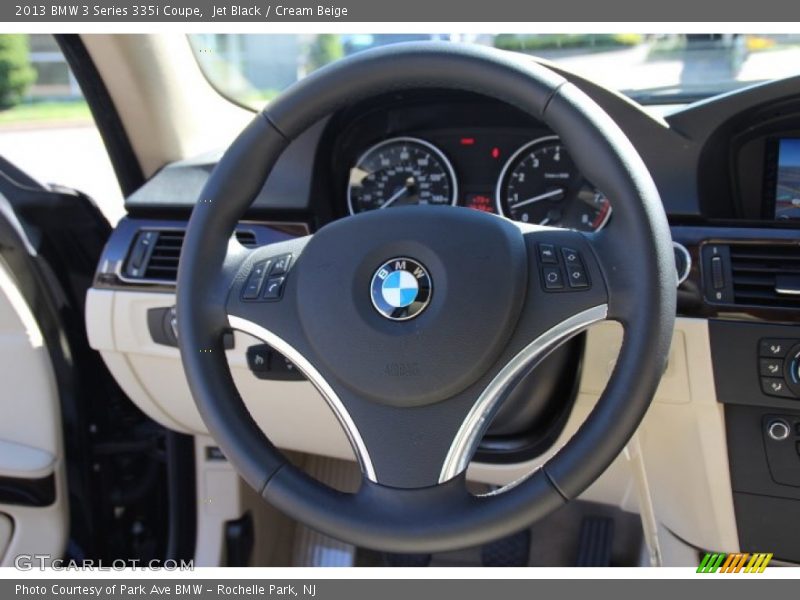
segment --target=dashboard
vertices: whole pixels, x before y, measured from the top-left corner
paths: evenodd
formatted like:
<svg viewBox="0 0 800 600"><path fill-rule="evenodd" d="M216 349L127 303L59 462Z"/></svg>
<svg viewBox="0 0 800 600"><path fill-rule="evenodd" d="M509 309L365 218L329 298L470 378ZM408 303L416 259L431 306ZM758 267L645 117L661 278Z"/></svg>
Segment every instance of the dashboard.
<svg viewBox="0 0 800 600"><path fill-rule="evenodd" d="M786 537L786 523L800 518L800 282L800 77L770 82L682 107L643 107L586 79L561 71L615 119L641 155L660 192L676 246L679 330L662 389L659 426L675 418L683 425L665 435L656 427L648 431L654 441L664 435L659 455L673 456L690 449L695 425L684 420L691 409L701 421L722 412L723 446L711 456L705 441L695 446L710 466L707 473L728 469L741 547L775 548L776 556L800 561L800 543ZM405 91L356 103L322 120L289 146L235 232L240 243L251 246L311 233L330 222L363 212L411 204L460 206L499 214L519 221L577 229L592 234L614 220L614 201L586 180L555 133L538 120L506 104L467 92ZM125 202L128 214L111 236L97 270L91 307L104 314L91 337L117 378L144 409L177 429L203 431L187 390L177 389L174 374L163 366L164 357L177 362L172 299L182 236L191 210L220 154L213 153L166 166ZM565 418L587 393L581 389L615 358L602 354L615 344L589 339L577 338L541 365L499 415L477 456L480 463L509 469L530 464L570 428ZM297 373L268 348L236 335L227 347L239 348L237 384L254 387L256 380L296 386ZM277 428L273 412L263 423L283 446L346 458L346 451L332 451L323 433L308 436L301 447L288 431L314 422L301 414L311 406L295 398L269 401L283 407L286 427ZM712 407L701 406L692 390L709 378ZM778 421L788 433L780 441L770 436ZM485 480L501 484L504 477L489 469ZM247 405L256 416L266 410L263 401ZM551 411L553 397L561 400L558 411ZM126 322L139 320L140 331ZM695 485L708 485L704 474ZM263 364L278 364L271 372Z"/></svg>

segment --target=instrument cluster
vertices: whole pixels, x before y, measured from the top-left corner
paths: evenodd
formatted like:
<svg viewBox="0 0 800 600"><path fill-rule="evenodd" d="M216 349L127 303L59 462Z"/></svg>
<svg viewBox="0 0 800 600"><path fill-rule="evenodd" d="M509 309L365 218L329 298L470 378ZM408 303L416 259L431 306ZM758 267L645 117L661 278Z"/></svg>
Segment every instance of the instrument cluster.
<svg viewBox="0 0 800 600"><path fill-rule="evenodd" d="M613 211L607 197L583 177L572 160L568 151L557 136L504 128L467 131L429 130L423 135L401 135L378 141L363 150L350 168L347 180L347 208L351 214L406 205L458 205L499 214L519 221L586 231L597 231L607 223Z"/></svg>

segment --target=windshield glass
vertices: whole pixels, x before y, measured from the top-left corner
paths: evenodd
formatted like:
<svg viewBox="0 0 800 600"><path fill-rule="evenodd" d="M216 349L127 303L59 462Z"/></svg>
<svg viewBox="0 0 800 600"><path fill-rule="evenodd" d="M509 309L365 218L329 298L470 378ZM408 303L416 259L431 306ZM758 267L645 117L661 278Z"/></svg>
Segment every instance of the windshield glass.
<svg viewBox="0 0 800 600"><path fill-rule="evenodd" d="M756 82L784 77L800 72L800 35L706 34L423 34L305 34L291 35L247 34L204 34L189 36L200 66L210 81L221 93L242 104L258 109L288 86L314 70L337 59L366 49L404 41L443 40L481 44L536 56L549 60L605 86L618 90L640 102L653 103L685 102L700 99Z"/></svg>

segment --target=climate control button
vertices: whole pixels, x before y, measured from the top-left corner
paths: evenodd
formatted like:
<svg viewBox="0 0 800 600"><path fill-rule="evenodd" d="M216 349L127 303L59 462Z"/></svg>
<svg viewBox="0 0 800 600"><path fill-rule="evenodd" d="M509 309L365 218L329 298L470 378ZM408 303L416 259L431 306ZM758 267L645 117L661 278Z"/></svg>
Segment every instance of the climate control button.
<svg viewBox="0 0 800 600"><path fill-rule="evenodd" d="M770 377L783 377L783 359L760 358L759 361L759 371L761 376Z"/></svg>
<svg viewBox="0 0 800 600"><path fill-rule="evenodd" d="M773 378L763 377L761 380L762 391L766 394L772 396L791 398L794 398L794 395L789 389L785 380L781 378Z"/></svg>
<svg viewBox="0 0 800 600"><path fill-rule="evenodd" d="M767 338L760 340L759 349L759 355L762 357L766 357L781 358L785 357L793 340Z"/></svg>

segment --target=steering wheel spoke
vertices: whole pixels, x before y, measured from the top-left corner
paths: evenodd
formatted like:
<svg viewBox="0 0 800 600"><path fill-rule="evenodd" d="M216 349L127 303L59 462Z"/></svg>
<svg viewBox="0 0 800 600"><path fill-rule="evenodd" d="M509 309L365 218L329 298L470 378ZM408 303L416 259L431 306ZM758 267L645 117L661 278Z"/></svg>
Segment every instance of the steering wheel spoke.
<svg viewBox="0 0 800 600"><path fill-rule="evenodd" d="M523 233L528 256L528 278L524 304L513 335L495 364L481 379L473 389L468 411L452 441L441 470L439 483L448 481L464 472L497 411L516 385L554 350L595 323L606 319L608 312L608 294L603 274L589 240L584 234L552 228L518 224Z"/></svg>

